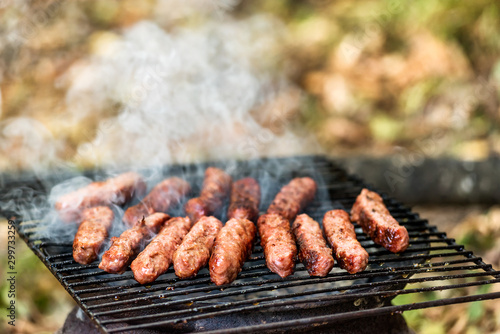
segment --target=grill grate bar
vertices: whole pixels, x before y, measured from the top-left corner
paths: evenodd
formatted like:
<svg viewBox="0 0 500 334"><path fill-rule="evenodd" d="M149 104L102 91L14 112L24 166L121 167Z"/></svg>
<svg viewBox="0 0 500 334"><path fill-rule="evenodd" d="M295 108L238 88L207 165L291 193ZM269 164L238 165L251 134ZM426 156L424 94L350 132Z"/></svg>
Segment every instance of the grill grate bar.
<svg viewBox="0 0 500 334"><path fill-rule="evenodd" d="M412 244L416 241L425 241L429 242L446 240L450 241L455 239L449 239L444 236L443 237L443 233L437 232L427 232L423 233L419 232L409 232L409 236ZM357 240L361 242L373 241L367 235L363 234L360 233L359 237L357 234ZM436 237L434 238L430 239L432 238L430 237Z"/></svg>
<svg viewBox="0 0 500 334"><path fill-rule="evenodd" d="M81 278L95 276L108 275L108 273L103 271L94 271L96 272L84 273L76 274L72 275L68 275L62 276L65 280L74 279L79 279ZM60 272L59 269L58 272ZM83 268L86 269L88 268Z"/></svg>
<svg viewBox="0 0 500 334"><path fill-rule="evenodd" d="M106 291L111 290L133 288L139 288L143 286L135 281L135 283L126 285L116 286L110 286L94 288L82 289L76 291L79 295L89 293L100 291ZM442 262L428 263L417 265L421 268L429 267L448 266L465 263L477 262L477 260L481 260L481 258L474 259L467 259L451 260L446 262ZM403 267L397 267L395 273L401 270L406 270L415 268L415 266L405 266ZM368 269L363 272L367 273L376 272L381 272L387 269L379 268L381 269ZM161 281L161 283L155 282L157 284L165 284L169 282L174 283L180 281L177 279L173 279L169 280ZM243 273L239 275L239 279L249 277L254 273ZM205 278L210 276L207 274L202 274L197 276L197 278ZM201 282L209 282L209 280L201 280L196 282L197 284ZM128 279L134 279L131 275ZM487 264L484 268L488 268ZM267 270L266 273L270 273ZM167 286L171 286L168 283Z"/></svg>
<svg viewBox="0 0 500 334"><path fill-rule="evenodd" d="M60 253L62 254L58 254L50 255L46 256L46 259L50 261L51 260L57 259L65 257L71 257L72 259L73 254L71 253Z"/></svg>
<svg viewBox="0 0 500 334"><path fill-rule="evenodd" d="M451 243L455 242L455 239L449 238L444 238L442 239L432 239L412 240L411 244L414 245L420 244L439 243ZM79 265L72 259L66 260L55 262L53 265L54 267L58 267L71 264L72 265ZM377 245L374 242L370 240L359 240L362 246L367 247L373 247ZM97 264L96 266L74 267L71 269L78 270L84 270L88 269L97 268ZM250 257L248 261L253 261L262 259L262 256L255 257ZM69 268L65 268L64 271L70 271ZM58 271L63 272L63 269L59 269Z"/></svg>
<svg viewBox="0 0 500 334"><path fill-rule="evenodd" d="M412 289L379 291L368 294L363 293L351 293L327 297L319 297L322 301L329 300L334 300L338 302L345 300L349 300L371 296L381 296L419 293L439 290L439 291L453 289L489 284L500 283L500 278L485 280L477 282L469 282L438 287L435 286ZM295 303L304 303L304 300L298 301L283 301L281 296L270 296L253 299L208 306L202 306L196 307L196 313L212 310L220 310L224 308L250 304L257 307L256 303L265 307L288 306ZM111 323L118 323L126 321L133 321L171 316L176 316L191 313L194 309L187 309L177 311L156 313L154 314L135 317L125 317L117 319L107 319L100 321L104 324ZM313 293L309 292L296 293L294 297L304 296L331 291L328 289L320 289ZM249 311L254 308L250 305L249 308L245 308L244 311ZM261 303L278 300L278 302L266 304ZM179 320L175 319L174 323ZM213 316L207 313L208 316Z"/></svg>
<svg viewBox="0 0 500 334"><path fill-rule="evenodd" d="M304 284L294 281L287 281L278 286L271 286L251 288L243 291L241 290L222 292L216 295L207 295L187 298L173 301L158 303L151 305L146 305L136 306L132 308L136 310L145 309L156 308L160 306L167 307L165 306L181 305L187 303L237 295L245 293L252 293L298 286ZM489 272L478 272L480 273L461 274L442 276L427 277L415 279L408 279L377 282L370 283L366 283L361 287L390 286L398 282L411 283L436 280L445 280L462 278L467 277L472 277L491 276L500 272L491 273ZM160 297L156 296L140 297L122 301L103 303L96 305L89 305L88 309L92 309L115 306L121 304L126 304L131 302L148 301L152 299L157 299ZM313 280L317 283L335 282L340 280L335 277L328 277L319 279L311 279L307 284L313 284ZM94 313L96 316L114 314L120 312L132 311L126 308L124 309L112 310ZM346 287L333 287L327 291L339 291L346 290ZM453 271L453 268L443 268L440 270L432 270L432 272L442 272ZM356 288L359 284L353 284L348 288L351 290ZM368 278L364 275L360 274L357 278ZM428 273L428 270L423 270L418 273ZM294 297L296 294L290 294L286 296ZM233 287L242 286L233 283ZM310 291L310 294L316 294L316 291ZM196 292L203 292L207 290L200 290ZM376 275L370 275L367 277L373 277ZM408 271L409 276L412 271ZM210 290L214 290L212 287Z"/></svg>
<svg viewBox="0 0 500 334"><path fill-rule="evenodd" d="M408 253L436 251L439 250L463 250L463 245L447 245L449 246L429 247L409 248L405 251ZM84 277L94 276L99 275L107 275L107 273L103 271L96 271L94 272L62 276L66 279L74 279ZM74 271L93 269L97 269L99 265L89 265L81 267L74 267L56 270L60 273L71 271L70 268ZM416 258L411 256L401 256L393 258L387 258L383 259L383 263L392 261L390 260L399 261L403 261L409 258ZM387 255L392 256L393 254L386 250L371 252L369 256L378 256ZM264 260L264 255L260 255L252 258L255 260ZM262 264L251 267L251 269L261 268L266 265ZM295 263L300 264L300 262L298 261Z"/></svg>
<svg viewBox="0 0 500 334"><path fill-rule="evenodd" d="M338 301L342 300L350 300L358 298L364 298L370 296L380 296L419 293L426 291L432 291L450 289L480 285L478 282L472 282L468 283L437 287L430 287L414 289L401 289L375 292L346 294L338 296L324 297L320 297L321 301L332 300ZM239 312L257 310L264 308L305 303L305 300L291 300L272 303L255 305L214 312L210 312L199 315L171 320L160 321L146 324L148 326L152 326L174 324L206 318L226 314L233 312ZM126 327L127 330L144 328L143 325L131 325ZM500 282L500 278L486 281L482 284L490 284ZM499 293L484 294L484 296L491 295L500 295L500 291ZM122 330L114 329L109 332L122 331ZM106 321L102 320L103 324Z"/></svg>
<svg viewBox="0 0 500 334"><path fill-rule="evenodd" d="M405 252L406 253L424 252L442 250L461 250L464 248L463 245L449 245L445 246L425 247L408 248ZM394 255L391 252L384 249L381 250L368 252L370 256L375 256ZM252 260L264 260L264 255L257 255L259 256L254 256L253 255ZM298 263L300 262L295 262Z"/></svg>
<svg viewBox="0 0 500 334"><path fill-rule="evenodd" d="M69 283L68 282L69 286L74 286L90 284L99 283L110 282L120 280L125 276L118 277L99 280L96 280L88 282L77 282ZM429 242L442 242L444 239L448 242L453 242L456 240L447 238L441 239L431 239L417 240L422 243ZM64 261L56 262L55 261L54 266L56 266L61 263L64 264L77 264L72 260L68 260ZM439 236L445 234L440 232L433 232L431 233L426 233L423 237L430 236ZM392 261L402 261L398 258L396 259L391 259L389 260L385 259L381 262ZM382 260L370 259L370 263L374 262L380 262ZM72 279L72 276L65 276L66 279ZM467 254L470 252L458 253L461 255ZM52 259L55 257L47 256L47 259ZM72 256L72 254L68 252L68 256ZM79 277L79 275L75 275L75 279ZM410 239L412 235L410 232ZM416 243L413 240L412 243Z"/></svg>
<svg viewBox="0 0 500 334"><path fill-rule="evenodd" d="M445 262L442 267L437 267L437 264L429 264L421 269L406 267L406 269L392 268L391 273L403 275L411 275L424 272L429 272L429 267L431 272L447 271L460 270L465 270L484 269L491 266L487 265L462 266L458 267L449 266L449 262ZM85 301L114 298L116 296L123 296L164 290L167 287L176 289L192 285L192 282L181 281L176 284L168 285L156 285L144 291L132 291L94 296L80 299ZM318 278L314 279L306 276L286 279L277 278L258 281L259 286L260 285L286 281L305 281L297 284L312 284L325 282L325 278ZM244 282L242 283L235 283L228 285L216 286L212 285L200 288L191 289L190 293L199 292L204 292L221 289L247 286L256 284L256 282ZM377 270L365 270L363 274L359 274L359 278L371 278L381 276L381 273L387 275L387 270L381 269ZM342 273L338 275L330 275L326 277L336 278L333 281L351 280L353 275ZM179 292L167 292L165 296L167 297L185 294L184 290ZM210 283L210 279L204 279L195 283L198 284L205 284ZM130 299L125 302L137 301L140 299ZM83 291L76 291L81 295Z"/></svg>
<svg viewBox="0 0 500 334"><path fill-rule="evenodd" d="M422 252L440 250L451 249L455 249L459 250L463 249L463 245L458 245L450 244L447 246L423 247L408 248L406 253L411 252ZM98 264L84 265L79 265L75 262L69 262L65 261L65 263L75 264L76 266L59 269L58 270L59 273L71 272L98 268ZM415 244L436 243L450 243L454 242L454 239L442 238L444 239L434 239L412 240L411 245ZM392 255L392 253L388 251L377 246L382 250L369 252L369 256ZM252 261L264 259L263 255L258 255L257 256L253 256L248 260ZM68 255L72 257L72 253L67 253ZM371 245L376 246L372 241ZM67 278L75 276L66 276ZM57 264L62 263L58 262Z"/></svg>
<svg viewBox="0 0 500 334"><path fill-rule="evenodd" d="M410 246L422 244L437 243L445 243L450 244L455 242L456 240L452 238L443 238L441 239L429 239L415 240L411 240L411 242ZM369 240L358 240L362 246L366 248L369 247L373 247L377 246L373 241Z"/></svg>
<svg viewBox="0 0 500 334"><path fill-rule="evenodd" d="M427 227L425 226L408 226L408 224L406 223L402 223L403 226L405 226L409 233L414 232L422 232L427 230Z"/></svg>
<svg viewBox="0 0 500 334"><path fill-rule="evenodd" d="M299 318L295 320L283 321L273 323L235 328L231 329L222 329L215 331L205 331L206 334L225 334L252 333L259 332L281 328L291 328L303 325L324 325L334 323L340 321L354 320L363 317L371 317L379 315L388 314L400 313L411 310L428 308L432 307L449 305L462 303L500 298L500 292L495 293L481 294L450 298L433 301L408 304L396 306L388 306L381 308L366 309L347 313L335 314L306 318ZM110 328L109 333L118 331Z"/></svg>
<svg viewBox="0 0 500 334"><path fill-rule="evenodd" d="M434 258L448 257L451 256L462 255L467 257L472 255L472 251L458 251L460 252L455 252L453 253L449 252L443 253L427 254L417 255L402 257L389 258L377 259L369 260L369 263L380 263L397 262L401 262L409 260L422 260L422 259L426 260Z"/></svg>
<svg viewBox="0 0 500 334"><path fill-rule="evenodd" d="M467 257L472 255L472 252L468 251L457 251L459 252L436 253L431 255L427 254L417 255L404 256L376 259L370 259L368 264L382 263L399 262L403 262L409 260L413 260L430 259L434 257L445 257L457 255L463 255ZM87 273L70 275L62 276L65 280L80 279L84 277L103 275L107 275L107 273L103 271L97 271L95 272ZM248 270L253 269L265 268L265 264L262 264L245 268L243 268ZM89 281L89 283L99 282L97 281ZM71 284L76 284L80 282L70 283Z"/></svg>
<svg viewBox="0 0 500 334"><path fill-rule="evenodd" d="M438 233L433 233L427 232L429 233L409 233L409 237L412 238L418 237L416 238L420 238L411 242L413 244L417 242L442 241L451 241L455 239L442 238L440 239L424 239L425 237L436 236L440 236L444 234L440 232ZM43 241L36 245L41 248L46 247L65 247L67 248L72 247L72 243L68 242L57 242ZM368 241L372 242L369 236L368 236L361 231L357 231L357 237L358 241L362 242L364 241ZM72 252L67 252L62 254L58 254L59 256L62 255L72 257ZM257 252L262 250L259 246L256 246L255 249ZM411 223L412 222L407 222L403 224Z"/></svg>

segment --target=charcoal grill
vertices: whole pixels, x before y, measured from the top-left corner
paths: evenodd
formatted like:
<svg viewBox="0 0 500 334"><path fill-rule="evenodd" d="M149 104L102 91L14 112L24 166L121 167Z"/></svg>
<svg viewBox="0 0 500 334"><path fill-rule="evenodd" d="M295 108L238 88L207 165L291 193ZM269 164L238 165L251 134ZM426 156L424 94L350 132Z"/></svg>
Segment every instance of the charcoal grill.
<svg viewBox="0 0 500 334"><path fill-rule="evenodd" d="M357 237L370 254L369 267L363 272L351 275L336 266L326 278L310 278L301 263L297 262L295 274L284 279L272 273L266 268L261 247L257 245L236 281L229 285L217 286L211 283L206 267L193 279L179 280L171 268L154 283L143 287L134 280L130 269L122 275L111 275L97 268L97 262L90 265L78 265L72 258L71 240L54 240L40 234L47 228L43 218L50 210L48 206L40 210L40 205L47 202L47 195L53 185L74 175L70 174L52 174L34 178L26 177L20 181L3 180L5 189L15 189L7 193L11 205L4 207L3 214L16 220L19 234L31 249L43 262L100 330L104 333L125 333L191 332L228 333L301 331L359 318L398 313L409 310L496 298L500 298L500 292L489 292L493 285L500 281L500 272L469 251L405 206L385 194L381 194L392 215L409 230L410 246L403 254L392 254L374 243L356 226ZM182 176L192 184L196 195L202 182L204 168L215 165L224 168L236 179L248 176L256 177L264 190L260 211L265 211L276 192L293 177L310 176L319 182L318 196L305 212L320 222L326 211L339 208L349 210L363 187L374 189L355 176L348 174L328 157L308 157L265 159L249 161L166 166L153 183L167 176ZM441 291L434 300L393 305L390 300L399 295L414 295L432 291ZM29 211L29 219L9 210L16 207L16 201L37 202L36 213ZM104 178L105 171L88 171L85 175L95 179ZM182 214L181 204L172 214ZM226 219L223 212L218 218Z"/></svg>

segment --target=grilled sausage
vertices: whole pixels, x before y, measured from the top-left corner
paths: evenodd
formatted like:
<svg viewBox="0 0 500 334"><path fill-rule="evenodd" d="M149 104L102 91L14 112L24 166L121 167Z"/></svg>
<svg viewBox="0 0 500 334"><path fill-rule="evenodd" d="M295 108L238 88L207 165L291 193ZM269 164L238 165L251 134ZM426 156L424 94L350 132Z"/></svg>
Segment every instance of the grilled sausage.
<svg viewBox="0 0 500 334"><path fill-rule="evenodd" d="M216 237L222 227L222 223L214 217L208 217L204 216L193 227L189 233L185 236L180 246L178 247L173 256L173 264L176 275L181 278L188 278L196 275L200 269L206 265L209 260Z"/></svg>
<svg viewBox="0 0 500 334"><path fill-rule="evenodd" d="M364 188L358 196L351 210L351 220L355 222L359 222L360 218L360 213L368 203L369 204L380 207L379 209L382 211L385 210L381 207L383 207L387 210L383 204L383 200L377 192L372 192L365 188Z"/></svg>
<svg viewBox="0 0 500 334"><path fill-rule="evenodd" d="M153 188L149 194L138 204L127 209L123 217L123 221L126 225L131 226L141 221L141 218L146 217L155 212L166 212L171 206L179 203L183 197L189 193L190 189L189 183L177 177L173 177L164 180Z"/></svg>
<svg viewBox="0 0 500 334"><path fill-rule="evenodd" d="M252 178L244 178L233 183L231 195L231 200L228 212L228 219L234 218L239 219L247 219L256 222L259 214L260 195L260 187L257 181Z"/></svg>
<svg viewBox="0 0 500 334"><path fill-rule="evenodd" d="M113 211L109 208L104 206L97 206L99 207L89 208L82 211L82 221L75 236L73 244L73 257L75 261L81 264L88 264L97 259L101 247L108 235L108 232L113 223L114 215Z"/></svg>
<svg viewBox="0 0 500 334"><path fill-rule="evenodd" d="M182 240L189 230L191 225L190 220L186 217L176 217L169 220L154 239L150 243L137 257L131 264L132 271L137 282L144 284L153 282L162 274L166 272L171 264L173 255L178 246L181 244Z"/></svg>
<svg viewBox="0 0 500 334"><path fill-rule="evenodd" d="M255 239L256 229L254 223L246 219L235 219L233 218L226 223L217 236L215 242L212 254L209 262L209 266L211 281L217 285L228 284L235 280L237 276L240 272L245 261L250 255L252 251Z"/></svg>
<svg viewBox="0 0 500 334"><path fill-rule="evenodd" d="M374 242L382 246L393 253L398 253L406 250L409 245L409 236L405 227L400 225L392 216L384 204L382 199L378 194L367 189L363 189L356 199L351 211L351 219L356 222L362 227L363 231L369 235Z"/></svg>
<svg viewBox="0 0 500 334"><path fill-rule="evenodd" d="M261 239L261 245L263 249L267 266L271 271L276 273L283 278L292 274L295 266L295 261L297 254L297 250L294 238L291 230L289 221L281 215L275 214L264 214L258 220L258 228Z"/></svg>
<svg viewBox="0 0 500 334"><path fill-rule="evenodd" d="M186 213L191 220L193 225L203 216L209 216L213 214L222 207L224 199L228 196L231 189L232 179L230 175L219 169L212 167L208 167L205 172L205 176L200 195L200 197L191 199L186 203L185 208Z"/></svg>
<svg viewBox="0 0 500 334"><path fill-rule="evenodd" d="M294 220L298 213L306 207L313 199L317 190L317 186L315 181L307 176L302 178L295 178L281 189L272 202L267 211L268 214L279 214L290 221Z"/></svg>
<svg viewBox="0 0 500 334"><path fill-rule="evenodd" d="M138 224L125 231L118 237L114 237L111 239L112 243L111 247L103 254L99 268L109 273L122 274L133 259L141 250L146 240L158 232L165 222L170 219L169 215L162 213L154 213L144 218L141 219Z"/></svg>
<svg viewBox="0 0 500 334"><path fill-rule="evenodd" d="M323 222L323 226L325 234L332 248L340 267L346 270L351 274L363 271L367 267L369 255L361 245L356 238L356 234L353 225L350 221L349 214L343 210L331 210L324 215Z"/></svg>
<svg viewBox="0 0 500 334"><path fill-rule="evenodd" d="M292 226L293 232L296 238L299 250L298 256L306 268L310 276L326 276L330 272L334 265L334 260L332 255L332 251L327 245L322 235L322 232L319 224L306 214L302 214L297 217Z"/></svg>
<svg viewBox="0 0 500 334"><path fill-rule="evenodd" d="M55 204L55 209L58 211L60 219L65 222L79 221L81 217L81 212L86 208L98 206L107 206L113 204L118 205L122 205L129 201L134 195L138 196L142 196L146 189L146 184L140 175L133 172L128 172L102 182L93 182L86 186L80 189L62 196L58 200Z"/></svg>

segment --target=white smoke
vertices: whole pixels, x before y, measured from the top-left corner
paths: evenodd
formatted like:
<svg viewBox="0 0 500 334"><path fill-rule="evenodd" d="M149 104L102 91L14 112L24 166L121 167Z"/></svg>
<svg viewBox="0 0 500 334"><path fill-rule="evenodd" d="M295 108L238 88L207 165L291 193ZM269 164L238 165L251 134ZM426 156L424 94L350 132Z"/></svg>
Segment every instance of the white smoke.
<svg viewBox="0 0 500 334"><path fill-rule="evenodd" d="M33 118L20 116L9 118L0 123L0 151L7 155L10 159L6 160L0 159L0 166L4 169L27 169L37 171L45 169L59 159L58 158L62 144L59 140L55 139L52 133L40 122ZM5 163L8 165L1 166Z"/></svg>
<svg viewBox="0 0 500 334"><path fill-rule="evenodd" d="M66 97L68 112L79 118L95 113L102 119L94 139L78 147L76 162L83 160L98 164L103 162L136 166L232 157L247 158L256 155L278 155L311 152L311 142L289 129L290 118L295 117L300 101L300 92L289 83L278 53L286 37L286 29L277 21L267 16L256 16L242 21L227 20L209 23L198 27L167 32L152 22L138 22L84 63L74 67L68 76L70 84ZM118 115L109 116L109 108L117 103L120 107Z"/></svg>
<svg viewBox="0 0 500 334"><path fill-rule="evenodd" d="M276 19L264 14L241 20L225 18L186 28L166 29L151 21L139 22L119 34L112 32L102 33L90 56L77 61L56 83L62 89L68 89L65 97L66 112L53 117L61 117L61 122L75 123L84 127L90 117L96 119L97 129L89 129L89 139L78 146L74 155L69 157L63 141L40 123L30 118L12 118L0 125L0 151L18 160L19 169L45 170L53 174L68 167L93 165L109 167L103 174L110 177L120 171L195 161L233 159L250 159L262 156L283 156L318 153L320 149L313 136L298 125L302 92L287 80L287 66L282 53L288 37L285 27ZM60 224L53 209L53 201L62 194L77 189L91 180L79 177L73 173L72 178L52 188L49 198L44 194L44 206L9 199L42 198L39 193L10 193L0 199L1 208L18 213L25 219L39 217L42 209L50 210L43 220L48 226L48 237L69 241L75 232ZM255 176L265 181L279 177L280 162L276 161L270 170L274 176L254 167ZM151 168L145 177L150 187L161 180L162 168ZM263 199L272 196L273 187L262 187ZM117 235L122 226L117 222L112 235ZM56 183L66 180L63 172ZM226 170L231 171L233 165L227 164Z"/></svg>
<svg viewBox="0 0 500 334"><path fill-rule="evenodd" d="M174 22L191 18L197 16L208 16L206 15L222 17L228 12L232 11L240 2L240 0L158 0L155 7L155 17L161 19L161 21L165 21ZM175 11L171 9L175 7Z"/></svg>

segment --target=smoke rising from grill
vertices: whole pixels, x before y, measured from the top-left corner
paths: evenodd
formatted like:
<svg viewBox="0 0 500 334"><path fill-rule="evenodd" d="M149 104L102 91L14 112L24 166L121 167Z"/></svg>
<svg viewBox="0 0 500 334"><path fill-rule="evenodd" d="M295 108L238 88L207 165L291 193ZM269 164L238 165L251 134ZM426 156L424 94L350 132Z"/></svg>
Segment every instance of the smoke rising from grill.
<svg viewBox="0 0 500 334"><path fill-rule="evenodd" d="M39 145L30 145L29 149L37 154L31 155L30 167L43 177L42 169L71 170L70 177L61 174L49 196L39 195L46 199L46 205L33 206L11 205L10 210L25 218L34 218L44 213L44 220L49 226L46 237L66 241L71 239L75 232L73 228L62 228L53 209L54 202L61 195L77 189L92 180L74 174L74 166L104 166L106 170L99 178L115 177L120 171L140 170L148 183L148 190L162 179L162 169L157 167L179 163L230 159L249 159L265 156L283 156L317 153L321 150L311 135L296 125L295 118L299 117L302 92L287 80L287 65L281 53L288 37L285 27L272 16L259 15L242 20L229 19L213 20L197 26L167 30L150 21L139 22L120 33L103 32L96 37L92 45L92 55L77 62L58 79L57 85L67 91L65 98L66 110L65 119L78 123L93 118L98 119L96 131L89 130L87 141L79 145L70 161L62 159L59 148L61 143L36 124L18 119L13 126L25 128L23 140L29 143L31 138L39 137L45 140ZM276 162L260 171L256 164L256 176L262 183L262 198L270 200L277 190L265 184L273 183L283 167ZM119 235L124 228L123 224L117 221L109 235ZM232 173L234 165L230 163L223 168ZM114 208L116 215L121 218L121 208ZM265 170L274 170L277 175L270 176ZM205 168L200 166L198 174L202 177ZM7 194L6 198L12 198L14 194ZM8 139L5 145L13 145ZM29 132L30 126L37 131ZM321 197L327 196L324 190Z"/></svg>
<svg viewBox="0 0 500 334"><path fill-rule="evenodd" d="M167 32L152 22L140 22L128 29L119 37L114 36L102 37L112 41L98 48L94 56L75 66L65 79L69 84L66 102L70 113L82 118L93 113L102 119L92 140L78 147L76 160L99 164L106 163L139 166L223 158L247 158L259 155L284 155L311 152L311 142L306 135L293 133L289 125L299 108L300 91L287 82L278 53L279 47L286 38L286 32L279 22L267 16L256 16L242 21L212 22L198 27ZM112 108L119 105L117 115L109 115Z"/></svg>

